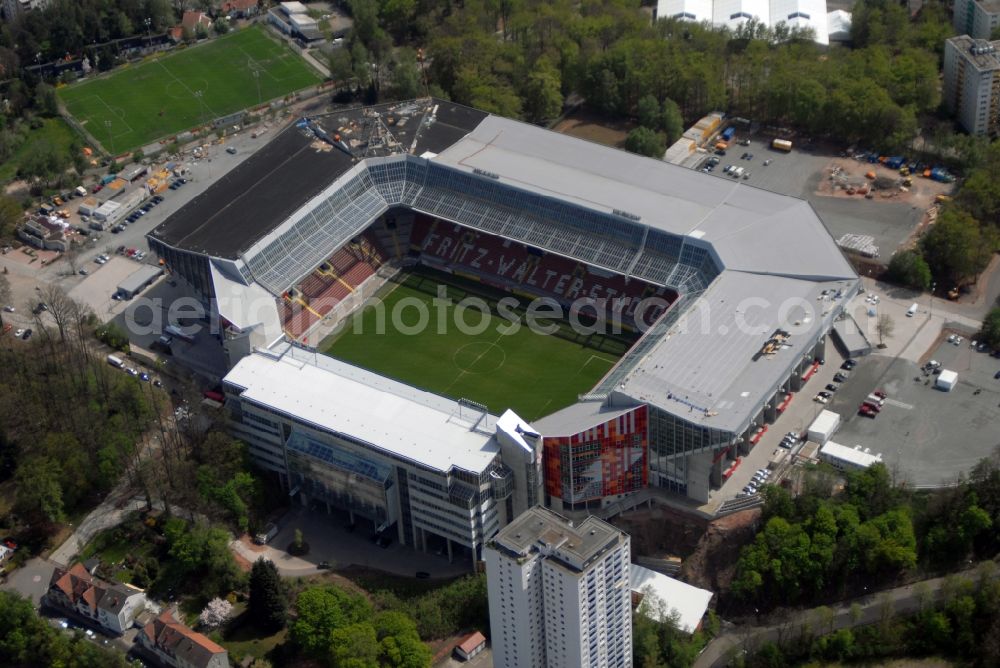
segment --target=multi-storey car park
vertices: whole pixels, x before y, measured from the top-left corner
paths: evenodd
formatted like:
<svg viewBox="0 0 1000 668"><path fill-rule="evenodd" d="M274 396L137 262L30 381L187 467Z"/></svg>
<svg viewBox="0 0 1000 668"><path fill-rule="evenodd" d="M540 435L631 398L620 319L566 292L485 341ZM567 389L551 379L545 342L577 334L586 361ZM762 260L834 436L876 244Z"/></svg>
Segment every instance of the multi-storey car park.
<svg viewBox="0 0 1000 668"><path fill-rule="evenodd" d="M602 507L645 488L667 490L704 504L734 458L749 451L822 357L827 334L861 283L808 202L622 152L433 98L301 119L150 233L149 242L166 266L217 314L232 370L223 382L234 426L261 464L276 472L291 492L363 512L379 527L393 522L400 541L423 546L427 531L478 553L495 526L487 507L508 498L488 478L505 478L527 506L544 491L544 502L560 512ZM530 424L510 412L497 419L481 406L477 418L452 401L454 419L439 398L312 353L327 334L405 265L446 268L498 289L569 303L578 297L656 299L657 306L637 315L627 308L611 309L610 318L642 330L635 343L602 379L575 403ZM510 462L500 446L469 460L435 444L437 422L449 425L446 438L465 443L468 434L451 433L456 426L495 444L505 417L523 437ZM413 491L421 466L437 475L439 502L453 505L463 541L432 520ZM383 422L413 420L421 426L403 441L381 429ZM371 387L368 406L330 407L362 386ZM372 489L363 503L354 493L359 480ZM430 462L420 450L439 452ZM374 471L358 478L357 466Z"/></svg>

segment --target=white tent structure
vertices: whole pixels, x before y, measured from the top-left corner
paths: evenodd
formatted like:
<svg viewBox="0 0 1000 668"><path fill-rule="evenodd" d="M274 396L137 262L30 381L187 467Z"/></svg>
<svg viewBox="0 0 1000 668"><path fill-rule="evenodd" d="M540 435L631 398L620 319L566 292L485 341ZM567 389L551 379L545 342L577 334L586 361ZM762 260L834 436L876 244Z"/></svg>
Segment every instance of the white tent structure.
<svg viewBox="0 0 1000 668"><path fill-rule="evenodd" d="M697 22L707 22L720 27L724 26L734 31L747 21L754 18L770 27L783 22L791 28L811 28L814 33L814 41L823 45L829 44L826 0L659 0L656 12L657 19L675 18Z"/></svg>

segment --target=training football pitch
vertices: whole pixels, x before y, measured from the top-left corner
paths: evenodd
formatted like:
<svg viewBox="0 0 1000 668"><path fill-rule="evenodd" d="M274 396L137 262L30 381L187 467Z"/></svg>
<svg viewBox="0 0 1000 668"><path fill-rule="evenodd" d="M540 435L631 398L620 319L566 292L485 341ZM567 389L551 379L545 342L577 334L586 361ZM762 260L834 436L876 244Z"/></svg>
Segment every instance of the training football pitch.
<svg viewBox="0 0 1000 668"><path fill-rule="evenodd" d="M377 301L350 317L342 331L324 344L326 354L425 390L456 399L467 398L486 405L493 414L511 408L527 421L536 419L575 402L578 395L592 389L633 343L628 337L599 334L576 334L565 321L544 320L544 325L558 324L559 334L545 334L530 330L522 308L513 308L522 326L515 332L508 332L513 318L507 311L501 317L496 308L502 294L478 283L422 268L405 276ZM478 308L457 305L460 301L467 297L481 297L492 313L486 315ZM433 302L439 285L444 285L449 304L439 307ZM463 331L456 324L456 316L474 329ZM425 326L421 326L421 310L427 314Z"/></svg>
<svg viewBox="0 0 1000 668"><path fill-rule="evenodd" d="M69 113L108 150L117 153L129 151L158 139L318 83L321 77L300 57L289 48L266 35L262 27L253 26L208 42L135 65L125 66L106 76L61 88L58 94Z"/></svg>

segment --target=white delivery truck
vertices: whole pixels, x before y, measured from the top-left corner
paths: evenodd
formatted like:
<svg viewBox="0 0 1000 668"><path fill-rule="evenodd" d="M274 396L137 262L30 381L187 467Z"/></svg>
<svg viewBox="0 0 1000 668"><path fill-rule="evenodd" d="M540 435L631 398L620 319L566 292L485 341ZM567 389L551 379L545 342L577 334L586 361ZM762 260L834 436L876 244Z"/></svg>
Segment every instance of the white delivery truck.
<svg viewBox="0 0 1000 668"><path fill-rule="evenodd" d="M107 357L107 362L114 367L119 368L123 368L124 364L122 360L114 355L109 354Z"/></svg>

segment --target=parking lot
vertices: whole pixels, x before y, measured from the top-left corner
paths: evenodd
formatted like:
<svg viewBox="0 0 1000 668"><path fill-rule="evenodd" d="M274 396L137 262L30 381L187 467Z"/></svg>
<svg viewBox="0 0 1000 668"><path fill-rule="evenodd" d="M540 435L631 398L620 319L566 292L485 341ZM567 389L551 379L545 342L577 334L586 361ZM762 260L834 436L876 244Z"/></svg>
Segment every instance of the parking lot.
<svg viewBox="0 0 1000 668"><path fill-rule="evenodd" d="M1000 381L992 377L1000 368L1000 360L972 350L967 339L957 346L943 341L929 353L946 368L959 372L959 382L951 392L943 392L934 388L934 376L922 373L920 364L910 360L874 355L863 358L828 406L841 415L844 422L833 438L837 442L849 447L861 445L883 455L883 460L895 475L914 486L937 485L951 482L970 469L998 445L997 426L1000 422ZM875 389L882 389L888 396L885 405L874 419L859 415L856 410L866 396Z"/></svg>
<svg viewBox="0 0 1000 668"><path fill-rule="evenodd" d="M821 181L828 178L827 170L833 161L839 159L839 153L831 147L817 145L813 148L797 145L788 153L772 149L770 145L771 137L752 135L749 146L732 144L712 174L718 178L735 180L722 172L725 166L730 164L743 167L749 178L739 177L739 182L783 194L804 199L810 202L836 240L848 233L872 235L880 249L884 262L909 237L924 216L924 209L909 203L826 196L817 193ZM740 159L744 153L753 154L751 160ZM922 185L918 179L915 187ZM764 166L766 160L772 161Z"/></svg>

